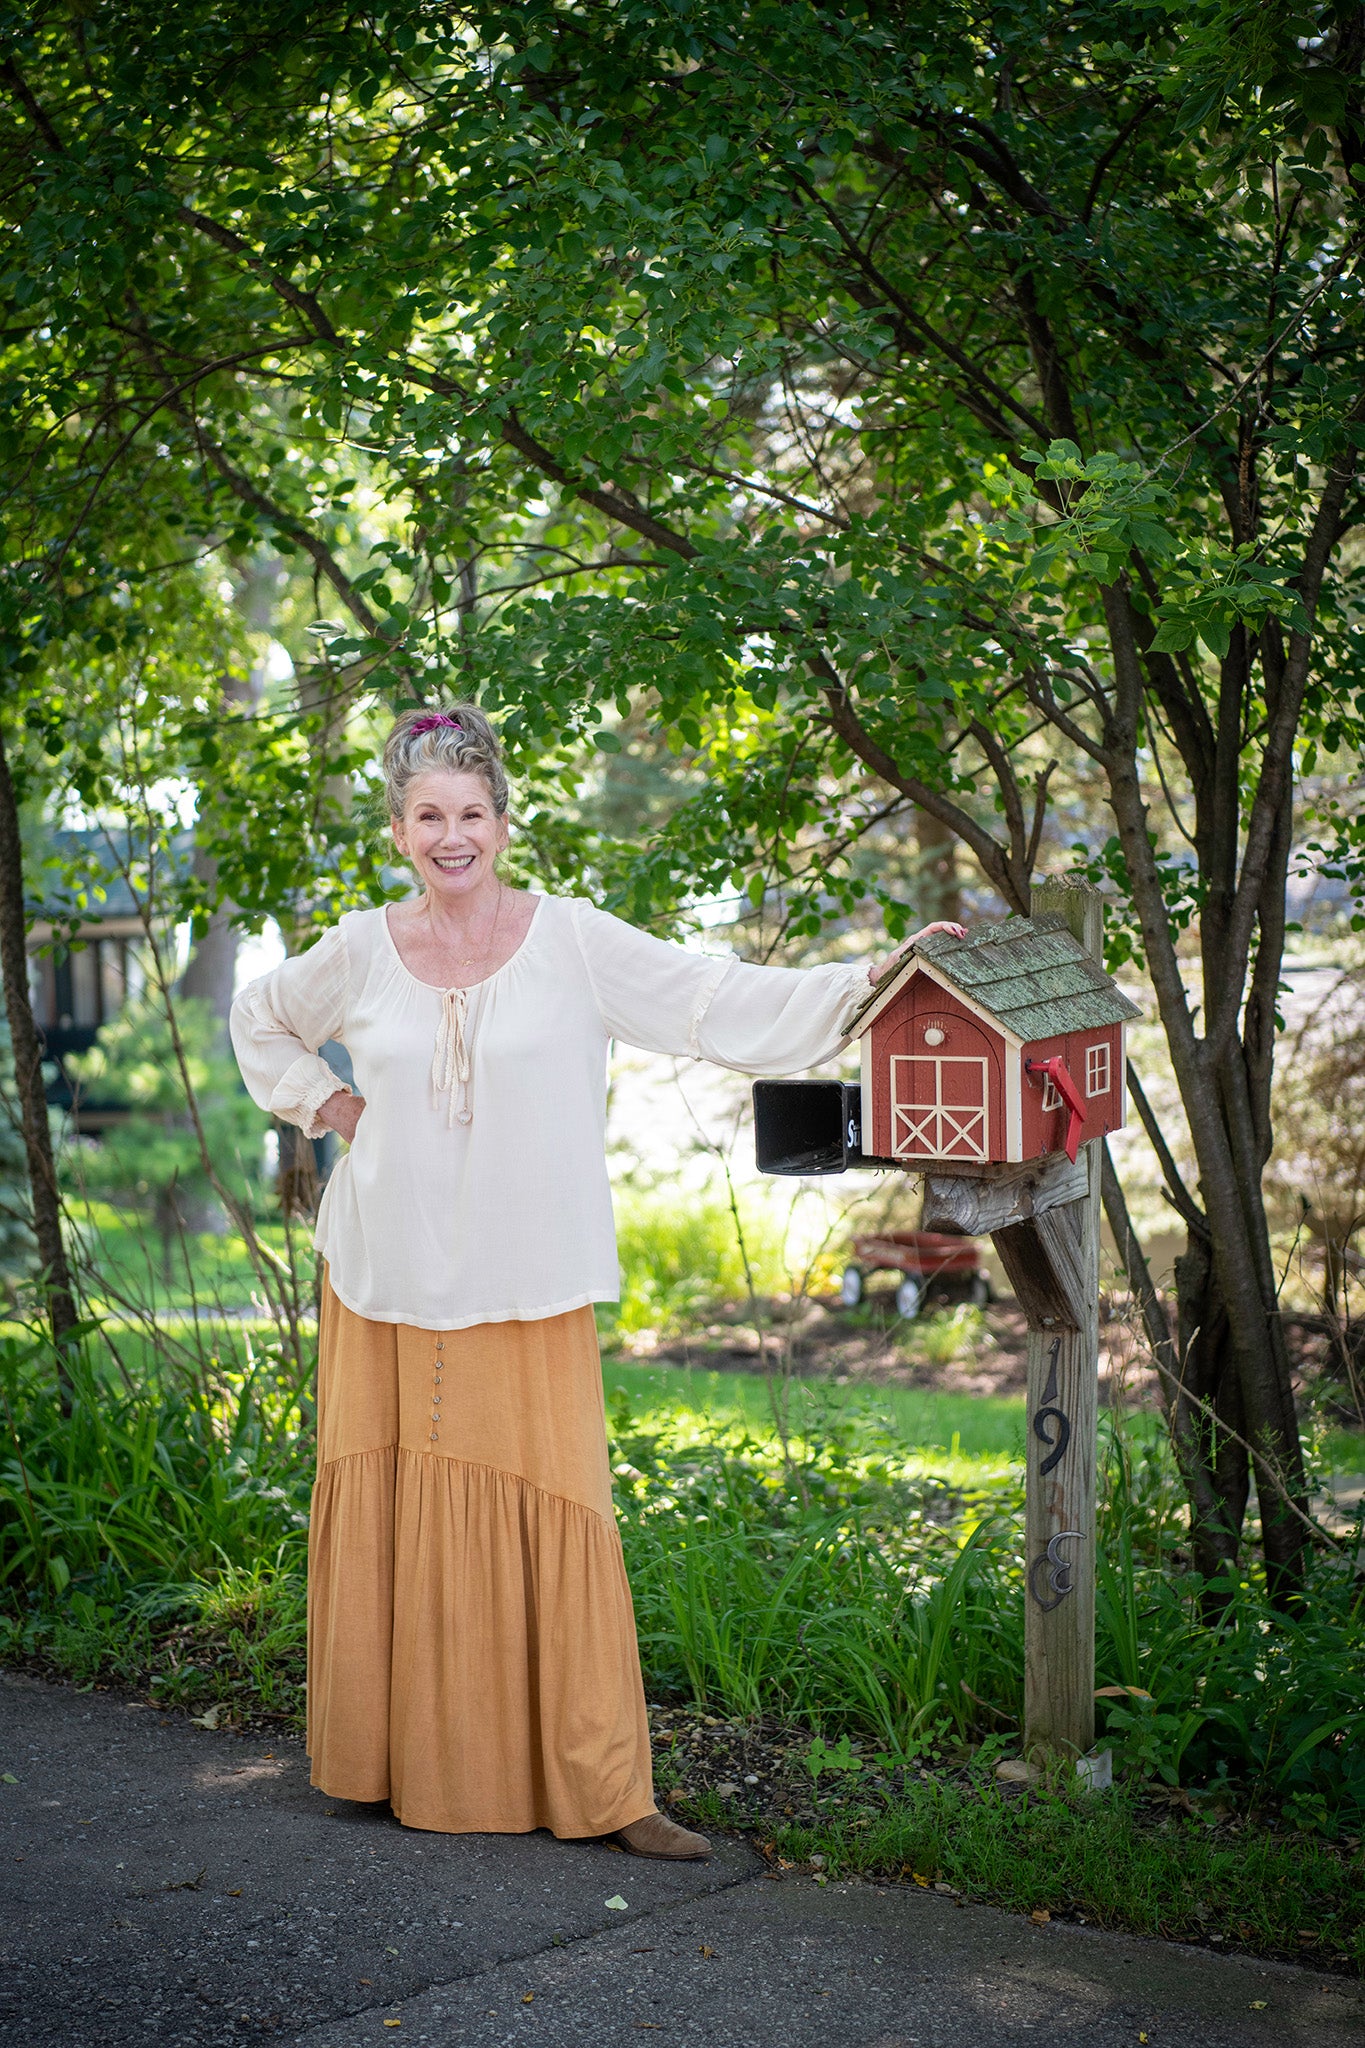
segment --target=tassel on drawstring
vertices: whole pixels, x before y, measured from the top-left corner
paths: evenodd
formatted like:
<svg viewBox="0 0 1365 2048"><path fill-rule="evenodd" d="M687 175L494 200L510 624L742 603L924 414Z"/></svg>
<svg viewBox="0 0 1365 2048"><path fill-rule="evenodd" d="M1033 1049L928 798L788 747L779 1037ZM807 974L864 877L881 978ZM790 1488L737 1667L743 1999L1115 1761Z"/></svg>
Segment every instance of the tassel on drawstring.
<svg viewBox="0 0 1365 2048"><path fill-rule="evenodd" d="M461 987L443 991L441 1020L438 1027L432 1067L432 1081L435 1092L447 1091L447 1128L455 1122L466 1124L472 1121L472 1110L469 1103L470 1060L466 1038L466 1025L468 1010L468 991Z"/></svg>

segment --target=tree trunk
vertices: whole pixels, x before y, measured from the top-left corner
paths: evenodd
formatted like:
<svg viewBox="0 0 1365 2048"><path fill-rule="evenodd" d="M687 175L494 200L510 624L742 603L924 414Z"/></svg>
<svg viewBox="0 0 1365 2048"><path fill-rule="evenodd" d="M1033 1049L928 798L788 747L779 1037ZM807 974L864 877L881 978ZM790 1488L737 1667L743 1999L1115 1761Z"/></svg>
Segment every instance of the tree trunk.
<svg viewBox="0 0 1365 2048"><path fill-rule="evenodd" d="M1306 1507L1306 1483L1260 1183L1259 1165L1248 1166L1235 1117L1211 1090L1188 1092L1182 1088L1200 1169L1201 1189L1210 1224L1212 1292L1199 1281L1188 1289L1192 1312L1208 1318L1210 1350L1200 1371L1224 1420L1235 1428L1234 1413L1241 1416L1240 1432L1258 1453L1257 1486L1268 1585L1278 1605L1290 1604L1301 1586L1305 1562L1305 1525L1294 1509ZM1219 1361L1226 1348L1238 1388L1224 1387L1226 1373ZM1223 1462L1237 1456L1222 1445L1210 1447ZM1232 1499L1239 1497L1234 1474Z"/></svg>
<svg viewBox="0 0 1365 2048"><path fill-rule="evenodd" d="M1230 1423L1235 1407L1258 1457L1258 1491L1268 1586L1278 1606L1291 1605L1302 1584L1305 1562L1305 1479L1262 1193L1256 1117L1238 1043L1219 1059L1195 1031L1168 920L1139 777L1133 725L1125 734L1114 732L1106 765L1113 808L1163 1025L1198 1167L1200 1197L1208 1227L1213 1290L1193 1268L1183 1292L1189 1305L1189 1334L1198 1333L1200 1394ZM1226 1013L1233 996L1226 986L1212 989L1206 979L1206 1003ZM1207 1446L1211 1460L1230 1456L1219 1431ZM1225 1503L1237 1503L1236 1471L1229 1472ZM1236 1398L1226 1384L1225 1351L1237 1380ZM1120 650L1119 618L1114 631L1116 658Z"/></svg>
<svg viewBox="0 0 1365 2048"><path fill-rule="evenodd" d="M1230 1571L1236 1565L1247 1494L1245 1453L1211 1424L1200 1404L1208 1397L1201 1371L1206 1361L1212 1363L1213 1404L1217 1409L1219 1388L1236 1383L1227 1346L1226 1316L1217 1298L1207 1237L1190 1232L1186 1253L1176 1267L1179 1338L1173 1338L1167 1315L1134 1230L1106 1142L1103 1158L1102 1196L1121 1265L1128 1278L1158 1374L1158 1390L1189 1501L1191 1547L1195 1568L1206 1580L1225 1582L1226 1595L1216 1585L1209 1598L1219 1608L1231 1590ZM1230 1451L1242 1457L1240 1494L1236 1482L1236 1458L1219 1454Z"/></svg>
<svg viewBox="0 0 1365 2048"><path fill-rule="evenodd" d="M275 1119L275 1126L279 1148L276 1192L281 1212L284 1216L310 1221L315 1217L320 1195L320 1184L313 1144L297 1126Z"/></svg>
<svg viewBox="0 0 1365 2048"><path fill-rule="evenodd" d="M222 906L211 912L207 929L194 946L181 981L180 995L205 1002L226 1029L234 992L238 937L232 926L230 906ZM197 844L192 855L195 877L212 886L216 879L216 862Z"/></svg>
<svg viewBox="0 0 1365 2048"><path fill-rule="evenodd" d="M919 861L917 884L918 914L921 922L960 921L962 908L961 883L956 860L956 837L950 825L918 807L915 812L915 830Z"/></svg>
<svg viewBox="0 0 1365 2048"><path fill-rule="evenodd" d="M235 988L238 936L231 922L232 905L222 903L212 911L206 932L192 950L181 984L181 995L206 1001L224 1026L224 1041ZM268 634L273 631L281 565L278 557L267 552L242 565L234 599L235 608L254 632ZM202 783L198 792L198 818L193 859L194 878L207 884L212 895L217 878L217 864L202 842L206 824L212 824L213 796L211 789ZM248 675L225 674L222 685L225 702L247 708L257 705L262 695L265 678L262 668L254 666Z"/></svg>
<svg viewBox="0 0 1365 2048"><path fill-rule="evenodd" d="M1227 1429L1244 1436L1244 1414L1225 1306L1222 1302L1210 1243L1192 1230L1175 1268L1180 1368L1180 1394L1190 1413L1192 1448L1207 1489L1196 1507L1192 1502L1191 1533L1194 1568L1211 1585L1204 1606L1220 1611L1232 1593L1229 1572L1235 1567L1249 1493L1249 1471L1246 1450Z"/></svg>
<svg viewBox="0 0 1365 2048"><path fill-rule="evenodd" d="M349 812L353 794L348 777L325 772L345 736L346 700L330 670L321 664L299 675L299 706L305 716L322 713L323 727L312 746L321 771L314 784L312 825L315 833L319 830L324 811L329 805L342 812ZM310 1220L316 1215L322 1184L315 1145L296 1126L275 1120L279 1149L277 1196L283 1216ZM302 915L296 929L283 932L290 954L311 942L313 933Z"/></svg>
<svg viewBox="0 0 1365 2048"><path fill-rule="evenodd" d="M78 1315L65 1249L42 1070L42 1047L29 995L23 856L18 808L2 732L0 727L0 957L31 1196L35 1234L64 1412L70 1413L71 1391L66 1354Z"/></svg>

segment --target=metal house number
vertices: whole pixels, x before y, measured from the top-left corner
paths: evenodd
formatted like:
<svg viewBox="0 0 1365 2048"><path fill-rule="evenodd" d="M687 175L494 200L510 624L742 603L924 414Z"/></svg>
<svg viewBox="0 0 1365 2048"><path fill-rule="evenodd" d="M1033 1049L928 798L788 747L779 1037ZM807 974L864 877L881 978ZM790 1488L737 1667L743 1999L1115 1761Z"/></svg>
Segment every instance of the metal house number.
<svg viewBox="0 0 1365 2048"><path fill-rule="evenodd" d="M1031 1419L1033 1434L1048 1452L1039 1465L1040 1478L1052 1472L1064 1457L1072 1435L1072 1421L1057 1403L1060 1337L1053 1338L1049 1353L1049 1374L1040 1405ZM1060 1546L1071 1540L1083 1541L1082 1531L1062 1530L1048 1541L1045 1551L1033 1560L1028 1575L1030 1593L1036 1604L1045 1612L1053 1611L1074 1589L1074 1560L1062 1554ZM1040 1583L1046 1574L1046 1591Z"/></svg>
<svg viewBox="0 0 1365 2048"><path fill-rule="evenodd" d="M1073 1561L1062 1556L1058 1546L1069 1540L1082 1540L1082 1531L1064 1530L1050 1539L1044 1553L1035 1558L1029 1572L1030 1591L1037 1605L1046 1613L1059 1607L1068 1594L1074 1592ZM1049 1598L1040 1591L1039 1578L1046 1570Z"/></svg>

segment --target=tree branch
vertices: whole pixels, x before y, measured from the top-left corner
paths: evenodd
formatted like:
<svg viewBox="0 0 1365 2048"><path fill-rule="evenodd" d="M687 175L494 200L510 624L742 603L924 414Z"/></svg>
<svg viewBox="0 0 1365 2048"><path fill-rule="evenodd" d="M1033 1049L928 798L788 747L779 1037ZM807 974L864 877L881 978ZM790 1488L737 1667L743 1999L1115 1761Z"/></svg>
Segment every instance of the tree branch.
<svg viewBox="0 0 1365 2048"><path fill-rule="evenodd" d="M794 184L827 220L866 284L876 292L878 302L893 308L912 333L945 357L979 393L988 395L1000 409L1013 414L1033 436L1043 441L1046 437L1045 423L1029 408L1021 404L952 342L922 318L851 235L836 211L812 185L794 170L791 174ZM1013 439L1000 421L1001 430L1007 438Z"/></svg>
<svg viewBox="0 0 1365 2048"><path fill-rule="evenodd" d="M343 347L342 339L314 294L302 290L256 255L245 238L182 202L176 209L178 218L243 261L249 269L264 279L275 293L303 316L313 328L318 339L335 349Z"/></svg>
<svg viewBox="0 0 1365 2048"><path fill-rule="evenodd" d="M826 700L828 723L857 758L880 778L951 829L973 851L988 879L992 882L1011 909L1027 916L1028 900L1018 892L1007 851L959 805L918 778L904 773L864 729L851 703L845 684L825 655L819 653L806 657Z"/></svg>
<svg viewBox="0 0 1365 2048"><path fill-rule="evenodd" d="M320 574L324 576L367 637L385 638L381 621L351 581L326 543L300 520L275 502L232 463L222 448L192 416L183 411L179 414L199 449L241 502L268 520L308 555Z"/></svg>
<svg viewBox="0 0 1365 2048"><path fill-rule="evenodd" d="M1281 682L1262 749L1261 768L1246 830L1242 865L1228 920L1224 969L1212 993L1207 1039L1211 1058L1217 1063L1231 1042L1240 1008L1253 928L1266 878L1282 805L1289 799L1293 749L1310 668L1317 608L1327 564L1335 547L1340 512L1357 467L1358 453L1349 444L1330 466L1297 581L1298 594L1309 619L1307 626L1291 634ZM1365 393L1346 415L1348 429L1365 416Z"/></svg>

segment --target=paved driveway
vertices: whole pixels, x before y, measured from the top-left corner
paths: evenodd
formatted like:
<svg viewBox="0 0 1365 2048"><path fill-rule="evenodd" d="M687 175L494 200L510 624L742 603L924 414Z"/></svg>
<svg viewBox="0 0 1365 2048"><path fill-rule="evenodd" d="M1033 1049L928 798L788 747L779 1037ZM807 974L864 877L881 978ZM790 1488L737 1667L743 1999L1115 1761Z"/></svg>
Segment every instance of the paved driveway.
<svg viewBox="0 0 1365 2048"><path fill-rule="evenodd" d="M401 1829L386 1812L334 1802L311 1790L300 1745L210 1732L123 1700L0 1672L0 1775L0 1875L0 2045L11 2048L215 2048L269 2039L320 2048L366 2048L388 2041L440 2048L639 2046L646 2031L665 2043L751 2048L994 2048L1021 2043L1171 2048L1362 2048L1365 1996L1355 1984L1294 1969L1017 1918L921 1892L770 1877L746 1846L728 1841L710 1866L663 1866L547 1837L445 1837Z"/></svg>

